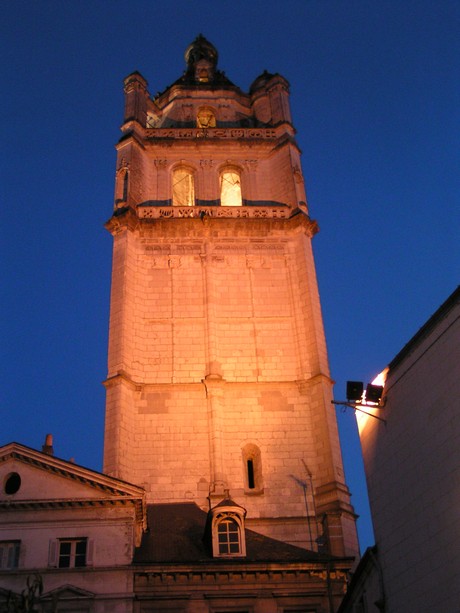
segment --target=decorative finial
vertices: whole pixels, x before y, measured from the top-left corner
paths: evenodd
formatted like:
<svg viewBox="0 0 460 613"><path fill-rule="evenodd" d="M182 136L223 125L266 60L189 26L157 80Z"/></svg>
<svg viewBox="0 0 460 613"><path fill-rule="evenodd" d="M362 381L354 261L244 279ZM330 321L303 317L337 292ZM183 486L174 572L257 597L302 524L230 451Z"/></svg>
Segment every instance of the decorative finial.
<svg viewBox="0 0 460 613"><path fill-rule="evenodd" d="M215 47L200 33L195 40L188 46L185 52L185 59L189 68L194 64L203 59L211 63L214 67L217 65L218 53Z"/></svg>

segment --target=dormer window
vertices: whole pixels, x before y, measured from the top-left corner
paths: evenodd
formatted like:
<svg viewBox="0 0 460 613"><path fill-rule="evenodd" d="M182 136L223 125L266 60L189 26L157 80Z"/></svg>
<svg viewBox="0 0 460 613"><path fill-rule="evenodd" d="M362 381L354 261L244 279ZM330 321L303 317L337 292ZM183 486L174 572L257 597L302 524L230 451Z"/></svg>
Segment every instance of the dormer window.
<svg viewBox="0 0 460 613"><path fill-rule="evenodd" d="M172 202L174 206L193 206L195 203L194 180L193 172L187 168L180 167L173 171L172 182Z"/></svg>
<svg viewBox="0 0 460 613"><path fill-rule="evenodd" d="M220 190L221 206L242 206L242 197L240 173L235 169L226 169L221 172L220 179Z"/></svg>
<svg viewBox="0 0 460 613"><path fill-rule="evenodd" d="M209 511L205 538L212 547L212 553L213 557L242 557L246 555L246 547L244 523L246 510L229 499L225 499Z"/></svg>
<svg viewBox="0 0 460 613"><path fill-rule="evenodd" d="M226 517L217 524L218 550L220 555L236 555L241 554L241 539L240 528L237 522L232 518Z"/></svg>

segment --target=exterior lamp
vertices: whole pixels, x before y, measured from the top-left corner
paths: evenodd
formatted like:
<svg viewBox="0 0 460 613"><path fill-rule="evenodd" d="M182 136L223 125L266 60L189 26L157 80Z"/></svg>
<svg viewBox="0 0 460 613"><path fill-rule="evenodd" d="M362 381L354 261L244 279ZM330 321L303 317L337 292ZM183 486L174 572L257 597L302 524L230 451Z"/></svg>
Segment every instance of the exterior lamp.
<svg viewBox="0 0 460 613"><path fill-rule="evenodd" d="M366 388L366 393L365 397L366 403L371 403L380 404L381 399L383 394L383 386L373 384L369 383Z"/></svg>
<svg viewBox="0 0 460 613"><path fill-rule="evenodd" d="M346 397L348 402L361 402L363 396L364 386L362 382L352 381L347 381L346 388Z"/></svg>
<svg viewBox="0 0 460 613"><path fill-rule="evenodd" d="M362 408L368 406L374 409L384 408L385 403L385 399L382 400L384 387L380 385L376 385L371 383L367 384L365 392L363 382L357 381L347 381L346 388L346 401L331 401L332 404L339 405L346 408L351 408L356 411L359 411L386 424L386 420L372 413L367 412Z"/></svg>

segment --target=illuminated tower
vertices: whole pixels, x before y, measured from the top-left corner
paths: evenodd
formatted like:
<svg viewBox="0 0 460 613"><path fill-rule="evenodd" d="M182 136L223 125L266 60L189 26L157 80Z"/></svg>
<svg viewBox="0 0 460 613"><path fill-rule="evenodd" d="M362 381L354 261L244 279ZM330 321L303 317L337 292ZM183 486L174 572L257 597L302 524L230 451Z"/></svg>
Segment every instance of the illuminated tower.
<svg viewBox="0 0 460 613"><path fill-rule="evenodd" d="M344 479L328 364L311 243L318 227L308 216L300 159L290 115L288 83L281 75L264 72L253 83L248 94L241 91L217 67L217 50L201 35L186 50L185 74L152 100L143 77L137 71L125 79L125 116L117 157L115 211L107 226L114 238L104 462L104 472L145 487L150 503L193 502L206 510L228 497L247 510L246 526L269 536L312 549L326 539L331 553L352 555L357 552L355 518Z"/></svg>

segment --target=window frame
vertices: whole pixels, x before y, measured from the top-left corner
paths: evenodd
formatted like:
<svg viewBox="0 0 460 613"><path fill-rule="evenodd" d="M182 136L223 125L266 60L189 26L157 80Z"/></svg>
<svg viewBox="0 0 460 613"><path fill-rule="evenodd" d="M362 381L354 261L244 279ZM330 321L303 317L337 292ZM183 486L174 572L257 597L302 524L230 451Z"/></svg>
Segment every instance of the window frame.
<svg viewBox="0 0 460 613"><path fill-rule="evenodd" d="M172 206L179 207L195 206L196 202L195 179L195 171L192 167L185 165L181 165L173 167L171 173L171 200ZM190 184L187 188L188 194L188 203L175 202L175 186L179 183L184 180L186 176L189 177ZM184 173L184 177L175 182L175 175L181 172Z"/></svg>
<svg viewBox="0 0 460 613"><path fill-rule="evenodd" d="M242 449L243 474L245 494L254 495L263 494L264 490L263 480L262 461L260 448L253 443L247 443Z"/></svg>
<svg viewBox="0 0 460 613"><path fill-rule="evenodd" d="M221 206L236 207L243 206L242 172L241 169L235 166L224 166L219 173L219 192L220 204ZM236 192L233 189L236 183L231 184L229 180L225 178L225 175L236 175L238 178L238 184L239 188L236 197L232 192ZM224 181L231 185L231 193L227 192L224 196L224 188L225 184ZM228 202L228 199L233 200L234 198L238 202Z"/></svg>
<svg viewBox="0 0 460 613"><path fill-rule="evenodd" d="M61 537L56 539L52 539L49 544L48 566L65 570L68 569L80 569L93 566L94 543L93 539L83 536L74 537L73 535L68 537ZM70 543L70 549L69 553L63 553L62 546ZM84 552L76 550L81 544L85 543L85 547ZM65 556L69 558L69 565L61 563ZM77 556L83 559L83 563L76 564L78 560Z"/></svg>
<svg viewBox="0 0 460 613"><path fill-rule="evenodd" d="M59 545L57 555L57 568L85 568L87 565L86 558L87 560L88 540L85 536L85 538L61 538L58 542ZM68 554L63 552L63 547L69 546ZM68 560L69 564L60 564L64 560ZM84 546L82 551L81 552L82 546Z"/></svg>
<svg viewBox="0 0 460 613"><path fill-rule="evenodd" d="M240 558L246 556L246 546L244 522L244 518L245 510L241 508L241 512L234 507L228 507L228 509L222 509L213 516L212 523L212 545L213 557L224 558ZM234 529L229 532L228 528L231 525ZM219 529L225 524L225 531Z"/></svg>
<svg viewBox="0 0 460 613"><path fill-rule="evenodd" d="M218 544L218 552L220 556L226 556L241 555L241 540L240 527L233 517L228 516L223 518L216 524ZM224 527L224 531L220 529Z"/></svg>
<svg viewBox="0 0 460 613"><path fill-rule="evenodd" d="M19 563L21 548L21 541L17 539L9 539L0 541L0 571L9 570L17 570L19 567Z"/></svg>

